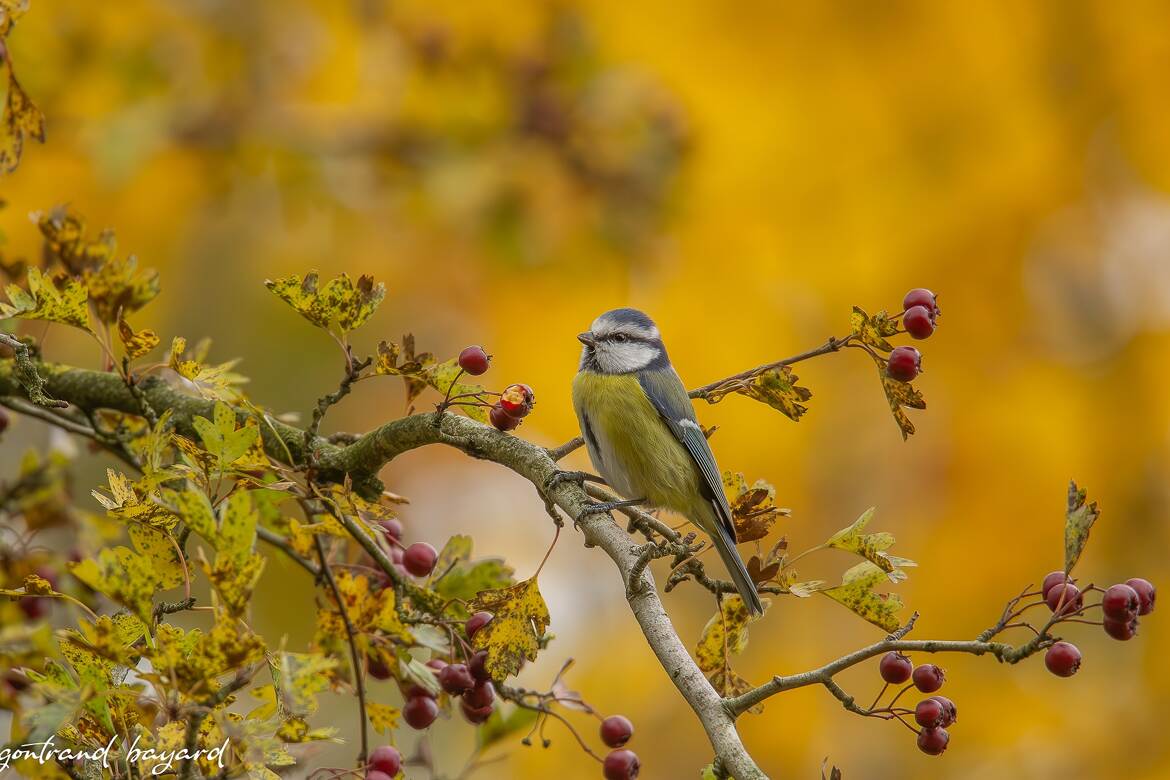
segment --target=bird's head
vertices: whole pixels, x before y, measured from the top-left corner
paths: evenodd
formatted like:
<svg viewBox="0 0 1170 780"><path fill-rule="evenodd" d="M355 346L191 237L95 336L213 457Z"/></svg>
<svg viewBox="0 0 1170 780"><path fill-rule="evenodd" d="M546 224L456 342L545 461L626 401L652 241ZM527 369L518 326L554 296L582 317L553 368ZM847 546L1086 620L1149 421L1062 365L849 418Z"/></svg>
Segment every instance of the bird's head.
<svg viewBox="0 0 1170 780"><path fill-rule="evenodd" d="M589 330L577 336L584 346L580 366L580 370L606 374L624 374L651 368L669 367L669 361L658 328L648 316L639 310L628 308L621 308L606 312L595 319Z"/></svg>

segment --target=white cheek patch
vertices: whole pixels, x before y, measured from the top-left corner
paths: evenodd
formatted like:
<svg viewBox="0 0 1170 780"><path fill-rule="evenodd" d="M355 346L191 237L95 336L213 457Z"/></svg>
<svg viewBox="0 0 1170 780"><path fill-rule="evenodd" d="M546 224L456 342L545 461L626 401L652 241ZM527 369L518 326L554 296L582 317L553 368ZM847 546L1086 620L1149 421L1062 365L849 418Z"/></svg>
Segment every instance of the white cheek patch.
<svg viewBox="0 0 1170 780"><path fill-rule="evenodd" d="M600 344L596 351L598 363L605 373L626 373L642 369L651 363L658 356L658 350L651 345L632 342L620 344Z"/></svg>

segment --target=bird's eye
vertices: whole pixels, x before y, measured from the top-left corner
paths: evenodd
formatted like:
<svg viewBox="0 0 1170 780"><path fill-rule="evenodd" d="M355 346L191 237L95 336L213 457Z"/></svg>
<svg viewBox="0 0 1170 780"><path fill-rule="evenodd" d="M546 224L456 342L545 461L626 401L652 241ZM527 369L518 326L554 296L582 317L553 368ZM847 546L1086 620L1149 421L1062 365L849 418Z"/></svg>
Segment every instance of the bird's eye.
<svg viewBox="0 0 1170 780"><path fill-rule="evenodd" d="M612 337L615 342L622 343L626 342L628 340L628 336L623 333L617 333Z"/></svg>

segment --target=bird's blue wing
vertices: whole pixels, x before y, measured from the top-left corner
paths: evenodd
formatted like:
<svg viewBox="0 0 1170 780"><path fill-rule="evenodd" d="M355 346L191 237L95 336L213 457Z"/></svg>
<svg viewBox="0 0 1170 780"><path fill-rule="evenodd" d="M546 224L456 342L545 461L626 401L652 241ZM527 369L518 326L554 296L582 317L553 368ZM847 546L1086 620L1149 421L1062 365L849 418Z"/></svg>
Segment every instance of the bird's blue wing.
<svg viewBox="0 0 1170 780"><path fill-rule="evenodd" d="M673 368L640 372L639 379L641 387L668 427L692 457L703 479L701 485L703 496L712 501L721 522L729 532L732 540L736 539L731 517L731 511L723 489L721 475L705 435L697 422L691 402L681 381Z"/></svg>

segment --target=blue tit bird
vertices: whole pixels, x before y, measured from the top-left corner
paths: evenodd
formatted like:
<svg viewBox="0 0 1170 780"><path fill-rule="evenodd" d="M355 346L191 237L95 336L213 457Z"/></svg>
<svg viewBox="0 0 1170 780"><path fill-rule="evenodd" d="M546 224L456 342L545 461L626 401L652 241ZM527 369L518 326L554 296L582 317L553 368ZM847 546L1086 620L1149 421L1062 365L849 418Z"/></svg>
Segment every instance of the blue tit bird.
<svg viewBox="0 0 1170 780"><path fill-rule="evenodd" d="M753 614L762 614L762 605L755 587L736 549L736 537L729 505L722 487L721 474L680 377L672 366L656 325L645 313L631 308L619 308L600 315L578 339L584 344L578 373L573 381L573 401L582 434L594 467L610 486L628 503L668 509L685 516L710 536L739 593Z"/></svg>

